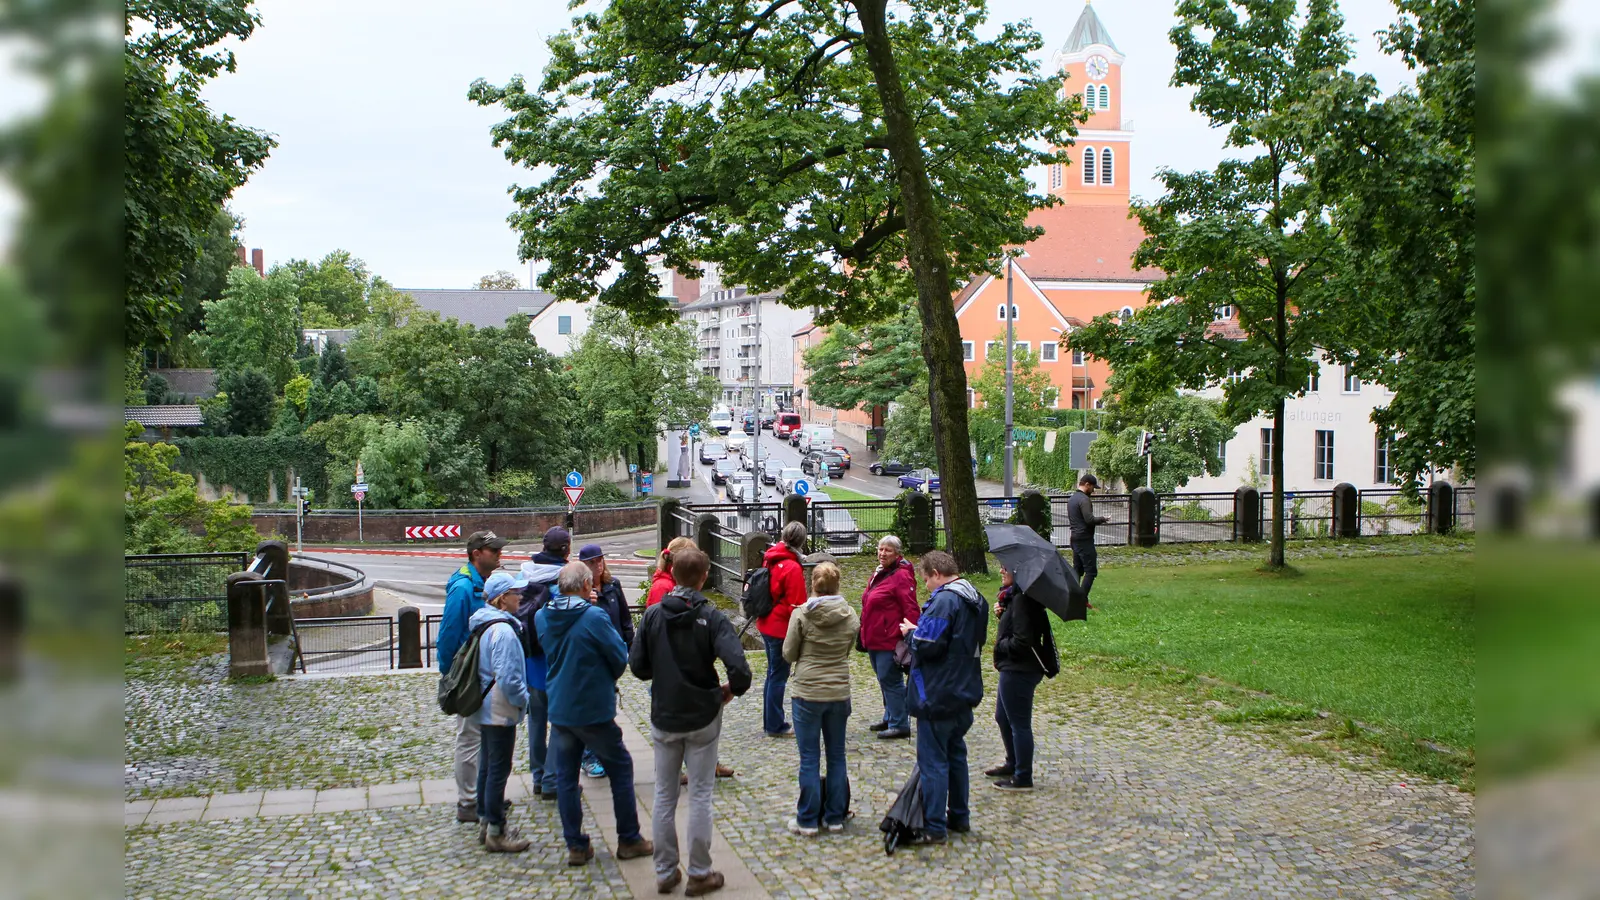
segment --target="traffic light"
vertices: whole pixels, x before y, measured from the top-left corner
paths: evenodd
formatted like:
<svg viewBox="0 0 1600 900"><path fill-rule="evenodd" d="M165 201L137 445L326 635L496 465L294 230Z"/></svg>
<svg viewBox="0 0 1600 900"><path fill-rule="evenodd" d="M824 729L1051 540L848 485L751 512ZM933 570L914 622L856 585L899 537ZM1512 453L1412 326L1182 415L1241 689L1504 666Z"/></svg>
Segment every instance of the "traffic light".
<svg viewBox="0 0 1600 900"><path fill-rule="evenodd" d="M1139 441L1139 456L1149 456L1151 453L1154 435L1150 432L1146 431L1142 431Z"/></svg>
<svg viewBox="0 0 1600 900"><path fill-rule="evenodd" d="M309 496L301 496L299 503L299 510L300 516L303 520L311 510L311 502Z"/></svg>

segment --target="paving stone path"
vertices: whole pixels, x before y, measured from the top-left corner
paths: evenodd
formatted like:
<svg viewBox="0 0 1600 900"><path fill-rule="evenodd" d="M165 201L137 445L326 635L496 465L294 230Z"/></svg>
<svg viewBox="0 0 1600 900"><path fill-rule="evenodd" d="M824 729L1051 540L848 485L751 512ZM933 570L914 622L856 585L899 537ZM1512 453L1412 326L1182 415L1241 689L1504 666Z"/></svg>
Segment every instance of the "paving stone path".
<svg viewBox="0 0 1600 900"><path fill-rule="evenodd" d="M1473 798L1452 788L1388 770L1358 771L1286 751L1238 728L1151 707L1111 690L1059 699L1037 717L1036 791L1023 795L1000 794L980 774L1003 755L993 722L993 674L969 741L973 786L973 831L943 847L884 854L876 825L915 761L913 741L878 741L865 729L882 712L876 687L865 665L855 667L855 708L847 738L855 818L845 834L805 839L785 832L796 801L794 740L765 738L759 727L762 656L755 652L756 686L727 710L721 756L740 774L718 785L717 865L730 873L729 897L968 896L1062 897L1470 897L1475 892ZM473 827L454 823L447 726L428 707L436 681L429 673L280 682L236 689L191 672L189 686L228 706L230 731L251 731L255 715L285 716L247 740L215 740L216 723L193 704L194 727L173 715L146 716L137 704L172 697L173 686L130 681L125 891L129 897L346 896L654 896L648 860L615 862L606 782L585 778L588 830L596 838L597 862L579 869L565 866L555 805L528 799L526 775L513 779L514 821L534 843L528 854L496 857L480 852ZM621 717L635 753L642 818L649 821L648 696L642 683L623 677ZM282 754L298 747L294 761L263 765L248 753ZM418 733L429 743L401 747ZM166 754L141 760L147 747Z"/></svg>

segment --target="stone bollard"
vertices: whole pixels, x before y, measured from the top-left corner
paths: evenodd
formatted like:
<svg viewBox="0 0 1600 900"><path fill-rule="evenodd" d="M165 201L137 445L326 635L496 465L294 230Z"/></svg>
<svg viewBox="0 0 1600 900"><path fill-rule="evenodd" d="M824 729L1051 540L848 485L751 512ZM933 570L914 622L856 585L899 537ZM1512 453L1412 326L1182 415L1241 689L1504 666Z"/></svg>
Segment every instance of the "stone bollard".
<svg viewBox="0 0 1600 900"><path fill-rule="evenodd" d="M266 565L264 570L259 573L263 579L281 581L281 584L268 585L264 590L267 607L266 623L269 634L286 636L293 634L292 612L288 586L290 552L285 541L270 540L258 543L256 555L264 558Z"/></svg>
<svg viewBox="0 0 1600 900"><path fill-rule="evenodd" d="M1333 487L1332 506L1332 520L1333 536L1340 538L1354 538L1360 536L1359 496L1358 491L1352 484L1341 482Z"/></svg>
<svg viewBox="0 0 1600 900"><path fill-rule="evenodd" d="M273 585L264 585L262 576L255 572L231 573L227 578L228 627L230 659L229 672L231 678L269 675L269 671L266 611L267 589Z"/></svg>
<svg viewBox="0 0 1600 900"><path fill-rule="evenodd" d="M422 658L421 619L420 610L411 606L404 606L398 612L398 668L405 669L423 668Z"/></svg>
<svg viewBox="0 0 1600 900"><path fill-rule="evenodd" d="M1454 487L1447 482L1439 481L1429 485L1427 492L1427 529L1430 533L1447 534L1454 529Z"/></svg>
<svg viewBox="0 0 1600 900"><path fill-rule="evenodd" d="M1234 507L1233 540L1237 542L1253 543L1262 541L1263 525L1261 495L1257 488L1250 486L1242 486L1235 491Z"/></svg>
<svg viewBox="0 0 1600 900"><path fill-rule="evenodd" d="M1021 522L1032 529L1047 541L1052 540L1053 528L1052 516L1049 499L1036 490L1026 490L1020 496L1018 506Z"/></svg>
<svg viewBox="0 0 1600 900"><path fill-rule="evenodd" d="M21 675L22 634L25 621L21 585L7 573L0 572L0 685L15 681Z"/></svg>
<svg viewBox="0 0 1600 900"><path fill-rule="evenodd" d="M681 506L679 499L675 498L661 498L658 502L658 543L656 548L657 552L665 548L677 534L678 523L675 515Z"/></svg>
<svg viewBox="0 0 1600 900"><path fill-rule="evenodd" d="M1130 541L1133 545L1143 547L1155 546L1159 540L1158 511L1158 498L1154 491L1147 487L1133 489L1129 498Z"/></svg>
<svg viewBox="0 0 1600 900"><path fill-rule="evenodd" d="M695 519L695 536L697 548L704 552L713 563L718 557L718 538L713 529L720 523L716 515L704 512ZM704 588L713 589L720 587L720 570L713 564L708 570Z"/></svg>
<svg viewBox="0 0 1600 900"><path fill-rule="evenodd" d="M757 531L743 534L741 538L741 571L748 572L753 569L762 567L764 563L764 555L771 545L771 540L765 533Z"/></svg>
<svg viewBox="0 0 1600 900"><path fill-rule="evenodd" d="M928 495L918 492L910 492L901 496L898 501L906 511L906 519L908 523L908 533L900 536L909 553L920 554L934 549L936 540L932 502Z"/></svg>

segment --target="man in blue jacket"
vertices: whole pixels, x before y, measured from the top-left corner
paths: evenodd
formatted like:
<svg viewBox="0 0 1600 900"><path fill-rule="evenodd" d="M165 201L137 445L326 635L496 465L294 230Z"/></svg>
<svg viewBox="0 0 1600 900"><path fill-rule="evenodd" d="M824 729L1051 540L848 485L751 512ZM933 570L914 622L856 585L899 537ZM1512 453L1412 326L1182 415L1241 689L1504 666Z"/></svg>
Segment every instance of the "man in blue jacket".
<svg viewBox="0 0 1600 900"><path fill-rule="evenodd" d="M473 614L484 607L483 590L486 578L501 566L501 550L508 543L489 530L472 533L467 542L467 562L447 580L445 605L436 641L436 648L441 675L449 672L456 654L470 633L469 621ZM471 718L458 716L454 749L454 773L458 791L456 817L458 822L478 822L477 789L481 732L478 723Z"/></svg>
<svg viewBox="0 0 1600 900"><path fill-rule="evenodd" d="M582 810L578 779L579 759L584 746L595 752L609 776L618 835L616 857L623 860L652 855L654 845L640 834L631 756L623 745L621 730L616 723L616 682L627 667L628 653L609 616L593 603L596 598L593 573L583 562L572 562L559 571L558 593L535 617L547 664L548 716L551 728L551 755L557 775L558 805L570 866L581 866L594 856L589 836L582 831Z"/></svg>
<svg viewBox="0 0 1600 900"><path fill-rule="evenodd" d="M917 720L917 750L926 825L918 843L943 844L949 831L964 833L970 830L969 775L965 735L974 722L973 710L983 698L981 651L987 636L987 603L980 593L960 575L955 559L944 551L930 551L921 558L919 567L932 595L917 624L902 620L902 633L909 634L909 646L913 660L910 674L909 711Z"/></svg>

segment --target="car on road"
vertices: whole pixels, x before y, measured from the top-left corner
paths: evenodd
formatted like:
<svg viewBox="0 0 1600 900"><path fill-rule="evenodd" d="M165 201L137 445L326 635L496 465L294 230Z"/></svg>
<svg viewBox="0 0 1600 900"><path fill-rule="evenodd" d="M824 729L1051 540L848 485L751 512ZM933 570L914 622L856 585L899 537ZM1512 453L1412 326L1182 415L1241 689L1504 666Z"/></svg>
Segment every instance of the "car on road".
<svg viewBox="0 0 1600 900"><path fill-rule="evenodd" d="M702 464L710 464L720 459L726 459L728 455L726 445L720 442L707 441L701 444L699 459Z"/></svg>
<svg viewBox="0 0 1600 900"><path fill-rule="evenodd" d="M792 493L796 482L805 478L807 473L800 467L785 467L780 470L778 477L778 484L781 492L785 494Z"/></svg>
<svg viewBox="0 0 1600 900"><path fill-rule="evenodd" d="M743 433L747 435L754 435L757 429L756 420L753 416L747 414L742 421L741 425Z"/></svg>
<svg viewBox="0 0 1600 900"><path fill-rule="evenodd" d="M898 479L898 486L927 493L934 493L939 491L940 485L939 477L930 470L926 468L903 474Z"/></svg>
<svg viewBox="0 0 1600 900"><path fill-rule="evenodd" d="M740 471L735 473L728 479L727 490L728 500L733 503L744 504L754 503L760 494L752 473Z"/></svg>
<svg viewBox="0 0 1600 900"><path fill-rule="evenodd" d="M749 440L744 433L735 432L728 435L726 442L727 449L731 452L743 453L748 446Z"/></svg>
<svg viewBox="0 0 1600 900"><path fill-rule="evenodd" d="M726 456L715 461L712 472L712 480L714 484L725 484L730 476L737 472L737 464Z"/></svg>
<svg viewBox="0 0 1600 900"><path fill-rule="evenodd" d="M753 449L744 451L741 456L741 468L748 471L756 471L770 458L771 453L763 447L757 450Z"/></svg>
<svg viewBox="0 0 1600 900"><path fill-rule="evenodd" d="M999 524L1008 522L1016 510L1017 502L1016 498L992 498L987 501L983 511L988 522L992 524Z"/></svg>
<svg viewBox="0 0 1600 900"><path fill-rule="evenodd" d="M766 412L761 414L760 419L761 428L768 430L772 430L774 426L777 414L772 412Z"/></svg>
<svg viewBox="0 0 1600 900"><path fill-rule="evenodd" d="M809 453L802 461L801 467L806 473L817 476L825 470L830 478L843 478L845 467L841 457L837 454L830 451Z"/></svg>
<svg viewBox="0 0 1600 900"><path fill-rule="evenodd" d="M790 440L802 425L801 418L798 413L787 412L777 415L773 430L777 437Z"/></svg>
<svg viewBox="0 0 1600 900"><path fill-rule="evenodd" d="M848 470L852 467L852 460L850 452L846 447L835 443L830 449L835 453L842 457L844 468Z"/></svg>
<svg viewBox="0 0 1600 900"><path fill-rule="evenodd" d="M860 531L859 527L847 509L839 508L818 509L815 504L831 502L832 498L824 492L814 492L809 497L812 504L809 519L808 531L813 538L824 543L828 552L837 555L846 555L860 553L865 537Z"/></svg>
<svg viewBox="0 0 1600 900"><path fill-rule="evenodd" d="M868 470L871 474L879 476L892 475L903 475L914 471L914 467L907 463L898 460L877 461L869 465Z"/></svg>
<svg viewBox="0 0 1600 900"><path fill-rule="evenodd" d="M776 459L768 459L763 461L761 468L761 479L763 484L772 485L777 485L781 472L785 467L783 461Z"/></svg>
<svg viewBox="0 0 1600 900"><path fill-rule="evenodd" d="M727 435L733 428L733 416L730 410L724 408L712 411L709 418L709 426L720 434Z"/></svg>

